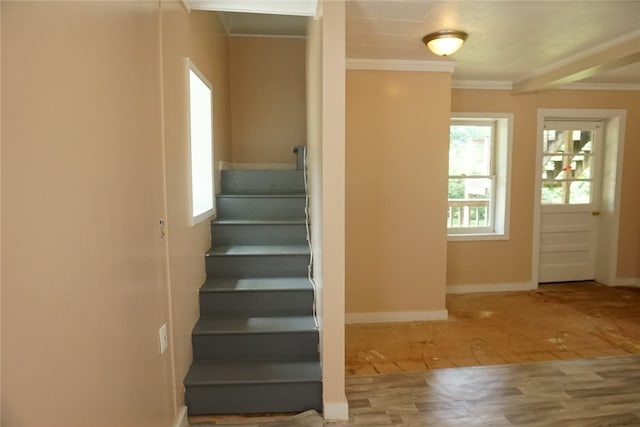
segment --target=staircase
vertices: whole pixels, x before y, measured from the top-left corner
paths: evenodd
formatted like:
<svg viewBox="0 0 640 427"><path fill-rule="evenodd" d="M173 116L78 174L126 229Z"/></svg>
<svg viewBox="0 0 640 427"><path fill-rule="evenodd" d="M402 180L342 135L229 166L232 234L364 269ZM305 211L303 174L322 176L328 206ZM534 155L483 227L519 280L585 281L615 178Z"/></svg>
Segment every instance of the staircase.
<svg viewBox="0 0 640 427"><path fill-rule="evenodd" d="M305 197L304 174L303 170L222 170L221 175L221 193L217 197L217 218L211 225L213 247L206 254L207 278L199 292L200 318L192 331L193 363L184 381L186 389L185 399L189 415L301 412L310 409L322 410L322 387L318 348L319 334L313 315L314 292L308 274L310 255L305 222Z"/></svg>

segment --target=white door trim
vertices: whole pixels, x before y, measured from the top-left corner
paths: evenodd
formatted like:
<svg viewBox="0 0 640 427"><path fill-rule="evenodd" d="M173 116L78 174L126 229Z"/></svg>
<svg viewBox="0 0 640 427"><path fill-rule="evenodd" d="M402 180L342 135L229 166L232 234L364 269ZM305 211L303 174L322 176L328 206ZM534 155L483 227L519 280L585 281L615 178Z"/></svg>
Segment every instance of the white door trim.
<svg viewBox="0 0 640 427"><path fill-rule="evenodd" d="M559 119L590 120L604 120L605 124L603 170L603 180L602 185L600 209L599 240L596 255L595 275L598 282L609 285L617 285L617 258L618 248L621 188L626 119L626 110L608 109L551 109L539 108L537 112L537 131L534 198L532 264L532 281L537 284L539 280L540 220L541 205L540 199L542 156L542 139L545 120Z"/></svg>

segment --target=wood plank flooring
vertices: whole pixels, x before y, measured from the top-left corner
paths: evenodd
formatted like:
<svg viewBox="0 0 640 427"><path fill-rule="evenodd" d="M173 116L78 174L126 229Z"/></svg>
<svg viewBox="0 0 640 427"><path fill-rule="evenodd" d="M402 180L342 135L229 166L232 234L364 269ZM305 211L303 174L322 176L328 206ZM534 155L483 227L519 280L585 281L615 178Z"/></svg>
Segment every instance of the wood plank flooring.
<svg viewBox="0 0 640 427"><path fill-rule="evenodd" d="M619 357L610 357L487 367L455 368L412 373L351 377L347 379L347 396L350 408L350 421L339 425L354 426L485 426L489 427L514 426L602 427L607 426L640 426L640 355Z"/></svg>
<svg viewBox="0 0 640 427"><path fill-rule="evenodd" d="M536 291L447 295L448 321L346 325L346 368L348 376L420 371L443 368L522 363L617 355L640 354L640 288L610 287L588 282L571 284L543 285Z"/></svg>
<svg viewBox="0 0 640 427"><path fill-rule="evenodd" d="M318 427L322 426L369 427L381 426L412 427L466 427L471 426L494 427L526 426L531 427L585 427L640 426L640 355L634 355L512 365L457 368L385 375L355 376L347 378L346 393L349 404L349 420L342 422L323 422L321 416L315 413L306 413L288 417L220 417L214 422L193 425L199 427L243 426L248 427Z"/></svg>

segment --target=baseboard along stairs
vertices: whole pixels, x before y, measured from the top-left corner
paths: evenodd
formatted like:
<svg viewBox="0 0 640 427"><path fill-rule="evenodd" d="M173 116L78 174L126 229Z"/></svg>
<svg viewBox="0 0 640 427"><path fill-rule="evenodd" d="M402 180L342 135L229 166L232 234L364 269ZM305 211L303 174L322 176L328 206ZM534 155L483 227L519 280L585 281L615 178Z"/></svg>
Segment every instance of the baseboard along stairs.
<svg viewBox="0 0 640 427"><path fill-rule="evenodd" d="M308 273L310 255L305 218L305 187L303 170L222 170L221 175L221 193L216 197L217 217L211 224L212 246L206 255L207 278L199 293L200 317L192 332L193 362L184 380L186 390L185 399L189 415L276 413L291 413L322 409L322 386L318 347L319 331L313 315L314 291Z"/></svg>

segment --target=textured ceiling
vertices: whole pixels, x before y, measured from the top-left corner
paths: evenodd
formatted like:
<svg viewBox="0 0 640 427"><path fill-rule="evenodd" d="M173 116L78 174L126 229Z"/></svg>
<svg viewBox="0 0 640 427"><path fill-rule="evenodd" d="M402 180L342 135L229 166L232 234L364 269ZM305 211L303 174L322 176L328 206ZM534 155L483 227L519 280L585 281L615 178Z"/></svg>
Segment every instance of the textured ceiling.
<svg viewBox="0 0 640 427"><path fill-rule="evenodd" d="M475 0L471 1L449 0L430 1L420 0L346 0L346 49L348 59L434 61L444 59L431 54L420 41L425 34L443 29L460 29L469 33L469 38L460 51L447 60L456 62L454 80L466 81L517 82L563 63L570 59L600 47L605 50L615 40L635 34L638 46L636 60L640 61L640 0L589 0L585 1L557 0ZM225 19L229 34L304 35L307 17L240 13L225 13ZM640 84L640 62L636 62L583 80L590 83Z"/></svg>
<svg viewBox="0 0 640 427"><path fill-rule="evenodd" d="M509 1L487 0L461 1L404 1L348 0L346 30L347 57L352 58L423 60L434 60L439 58L426 50L421 40L425 34L442 29L460 29L469 33L469 38L461 50L452 57L457 62L454 78L460 80L517 81L540 69L553 65L593 47L640 30L640 1ZM640 83L640 67L636 64L589 79L593 81L619 83Z"/></svg>

